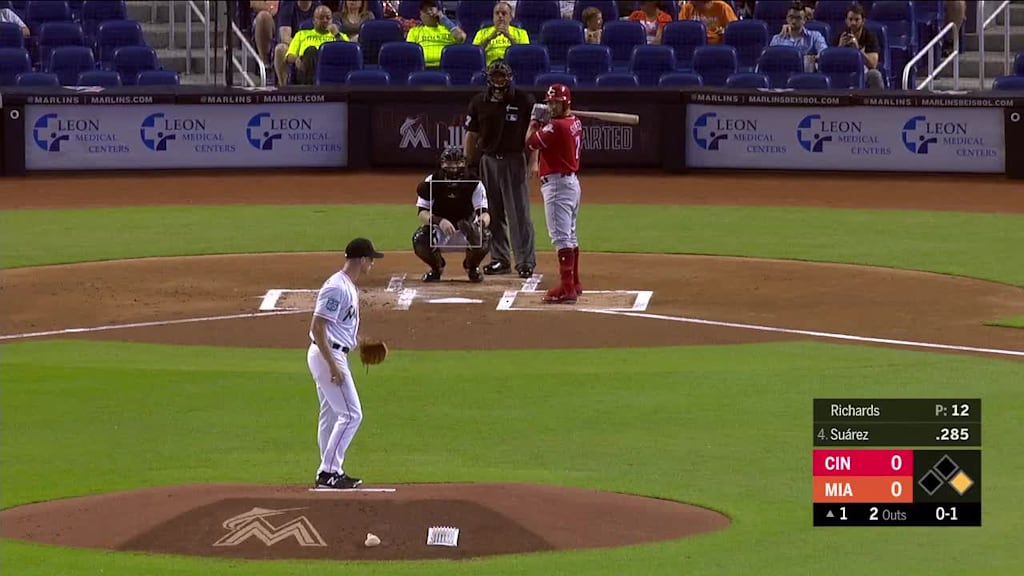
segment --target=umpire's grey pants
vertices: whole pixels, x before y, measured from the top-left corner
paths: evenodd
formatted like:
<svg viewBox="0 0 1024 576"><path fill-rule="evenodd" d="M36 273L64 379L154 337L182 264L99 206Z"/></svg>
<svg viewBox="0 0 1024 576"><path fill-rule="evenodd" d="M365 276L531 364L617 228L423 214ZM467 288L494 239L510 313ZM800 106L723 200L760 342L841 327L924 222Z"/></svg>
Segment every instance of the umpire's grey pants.
<svg viewBox="0 0 1024 576"><path fill-rule="evenodd" d="M530 210L527 165L525 153L498 155L485 155L480 158L480 177L487 191L488 207L491 217L490 230L492 235L491 242L491 259L513 265L510 249L515 251L515 267L528 266L535 269L536 263L534 229Z"/></svg>

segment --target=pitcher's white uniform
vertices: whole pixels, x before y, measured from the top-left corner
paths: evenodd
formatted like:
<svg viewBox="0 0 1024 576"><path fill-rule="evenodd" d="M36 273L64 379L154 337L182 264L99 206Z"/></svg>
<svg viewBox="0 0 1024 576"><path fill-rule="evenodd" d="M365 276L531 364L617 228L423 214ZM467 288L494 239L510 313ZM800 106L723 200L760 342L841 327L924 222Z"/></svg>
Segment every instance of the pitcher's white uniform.
<svg viewBox="0 0 1024 576"><path fill-rule="evenodd" d="M359 326L359 297L357 288L344 271L338 271L326 280L318 292L314 315L327 320L326 329L332 355L344 378L341 383L332 383L330 367L316 345L310 344L307 357L309 368L315 382L320 403L318 439L321 456L320 472L342 473L345 454L362 421L362 408L349 367L347 353L356 348ZM311 330L310 336L311 342L314 337Z"/></svg>

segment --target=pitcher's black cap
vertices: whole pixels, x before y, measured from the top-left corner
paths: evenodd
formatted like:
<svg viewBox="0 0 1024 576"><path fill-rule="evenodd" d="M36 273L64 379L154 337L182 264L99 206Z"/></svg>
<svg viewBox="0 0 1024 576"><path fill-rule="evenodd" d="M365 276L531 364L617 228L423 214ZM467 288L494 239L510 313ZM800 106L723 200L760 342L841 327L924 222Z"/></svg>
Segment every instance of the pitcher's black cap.
<svg viewBox="0 0 1024 576"><path fill-rule="evenodd" d="M355 238L347 246L345 250L345 257L351 259L365 257L370 257L376 259L383 258L384 254L377 251L370 240L365 238Z"/></svg>

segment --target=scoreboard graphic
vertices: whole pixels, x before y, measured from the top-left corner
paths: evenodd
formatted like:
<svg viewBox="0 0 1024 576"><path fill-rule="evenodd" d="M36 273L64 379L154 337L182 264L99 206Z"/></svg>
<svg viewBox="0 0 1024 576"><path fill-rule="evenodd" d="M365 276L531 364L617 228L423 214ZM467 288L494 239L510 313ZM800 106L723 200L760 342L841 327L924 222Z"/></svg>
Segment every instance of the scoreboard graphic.
<svg viewBox="0 0 1024 576"><path fill-rule="evenodd" d="M976 399L814 399L813 496L813 526L829 527L852 526L981 526L982 488L981 443L981 400Z"/></svg>

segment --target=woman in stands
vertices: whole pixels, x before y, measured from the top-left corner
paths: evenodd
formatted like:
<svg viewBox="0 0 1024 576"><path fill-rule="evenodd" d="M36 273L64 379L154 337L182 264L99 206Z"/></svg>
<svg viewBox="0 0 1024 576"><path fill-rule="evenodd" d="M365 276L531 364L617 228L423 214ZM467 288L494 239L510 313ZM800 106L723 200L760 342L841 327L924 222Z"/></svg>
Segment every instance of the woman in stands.
<svg viewBox="0 0 1024 576"><path fill-rule="evenodd" d="M343 0L339 5L339 10L335 12L334 17L337 22L342 33L346 34L350 38L352 42L358 42L358 34L363 23L374 18L374 14L370 11L367 0Z"/></svg>

